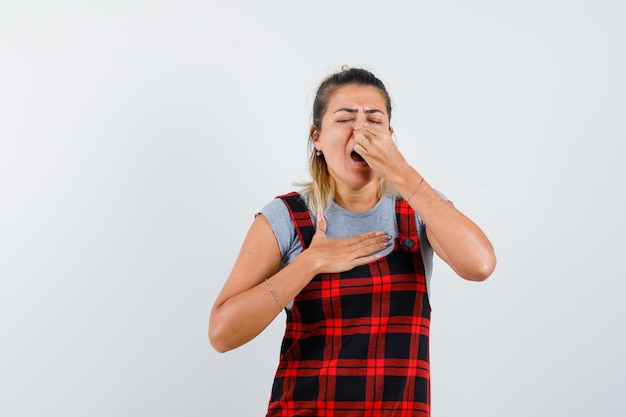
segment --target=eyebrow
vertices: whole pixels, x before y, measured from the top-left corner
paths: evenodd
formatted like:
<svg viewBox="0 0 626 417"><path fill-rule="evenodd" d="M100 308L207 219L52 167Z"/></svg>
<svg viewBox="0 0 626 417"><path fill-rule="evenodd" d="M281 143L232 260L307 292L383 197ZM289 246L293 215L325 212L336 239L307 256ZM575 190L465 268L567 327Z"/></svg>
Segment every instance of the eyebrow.
<svg viewBox="0 0 626 417"><path fill-rule="evenodd" d="M335 114L339 112L344 111L350 113L354 113L358 112L358 109L354 108L341 108L337 110L333 113ZM365 110L365 113L369 114L378 113L385 114L384 112L378 109L368 109L370 110Z"/></svg>

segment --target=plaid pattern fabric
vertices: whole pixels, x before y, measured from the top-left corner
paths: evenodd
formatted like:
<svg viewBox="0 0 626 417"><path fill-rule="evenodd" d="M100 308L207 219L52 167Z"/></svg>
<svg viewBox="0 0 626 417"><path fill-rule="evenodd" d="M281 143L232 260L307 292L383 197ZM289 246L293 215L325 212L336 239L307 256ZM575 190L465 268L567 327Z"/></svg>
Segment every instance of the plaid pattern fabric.
<svg viewBox="0 0 626 417"><path fill-rule="evenodd" d="M404 200L398 199L395 203L399 237L395 239L393 252L383 259L340 274L322 274L315 277L295 299L292 309L287 311L286 330L281 349L280 362L275 376L267 417L314 416L318 417L385 416L430 416L429 332L430 312L425 276L414 212ZM307 248L315 231L307 208L297 192L280 196L289 209L303 248Z"/></svg>

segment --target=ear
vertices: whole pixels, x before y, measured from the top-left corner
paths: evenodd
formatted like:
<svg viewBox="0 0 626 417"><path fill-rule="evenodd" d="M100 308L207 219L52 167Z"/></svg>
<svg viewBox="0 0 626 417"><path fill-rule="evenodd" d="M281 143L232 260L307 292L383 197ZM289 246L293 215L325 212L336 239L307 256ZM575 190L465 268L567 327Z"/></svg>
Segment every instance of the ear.
<svg viewBox="0 0 626 417"><path fill-rule="evenodd" d="M319 141L319 133L315 125L312 125L310 129L310 136L314 144Z"/></svg>

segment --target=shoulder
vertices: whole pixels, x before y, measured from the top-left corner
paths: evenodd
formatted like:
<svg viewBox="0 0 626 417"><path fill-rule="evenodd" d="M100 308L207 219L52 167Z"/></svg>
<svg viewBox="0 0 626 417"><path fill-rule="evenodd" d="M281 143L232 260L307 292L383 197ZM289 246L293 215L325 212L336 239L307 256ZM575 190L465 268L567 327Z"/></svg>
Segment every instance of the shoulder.
<svg viewBox="0 0 626 417"><path fill-rule="evenodd" d="M263 214L268 220L274 230L274 225L278 222L282 223L288 221L290 218L289 210L285 203L285 199L292 194L284 194L276 197L264 205L258 213L259 214Z"/></svg>
<svg viewBox="0 0 626 417"><path fill-rule="evenodd" d="M276 197L270 201L260 210L259 214L263 214L267 217L272 216L289 217L290 208L300 210L307 210L308 199L303 195L297 192L292 192L283 194Z"/></svg>
<svg viewBox="0 0 626 417"><path fill-rule="evenodd" d="M299 193L287 193L276 197L263 206L258 213L265 216L272 230L279 245L281 253L284 256L291 252L292 248L297 240L297 235L293 221L287 203L291 200L292 202L302 198L305 203L306 208L306 201Z"/></svg>

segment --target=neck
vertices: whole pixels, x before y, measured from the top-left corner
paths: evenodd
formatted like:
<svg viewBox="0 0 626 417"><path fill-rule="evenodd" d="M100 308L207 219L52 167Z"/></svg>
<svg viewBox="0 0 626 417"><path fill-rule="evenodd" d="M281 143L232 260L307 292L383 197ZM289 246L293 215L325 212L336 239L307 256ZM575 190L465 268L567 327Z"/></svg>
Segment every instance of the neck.
<svg viewBox="0 0 626 417"><path fill-rule="evenodd" d="M373 181L368 184L357 189L352 189L336 185L334 200L336 204L349 211L358 213L367 211L374 207L379 200L378 191L378 181Z"/></svg>

